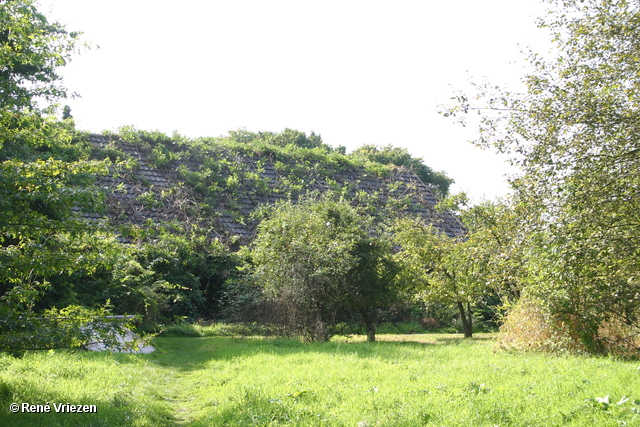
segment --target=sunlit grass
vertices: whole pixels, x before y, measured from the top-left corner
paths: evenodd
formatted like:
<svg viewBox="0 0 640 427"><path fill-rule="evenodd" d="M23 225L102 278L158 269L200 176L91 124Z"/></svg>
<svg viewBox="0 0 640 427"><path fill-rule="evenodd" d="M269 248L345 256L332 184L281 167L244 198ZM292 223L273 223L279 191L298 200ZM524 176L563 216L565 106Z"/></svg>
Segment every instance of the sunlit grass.
<svg viewBox="0 0 640 427"><path fill-rule="evenodd" d="M338 338L326 344L306 344L295 341L258 338L211 337L197 338L157 338L155 344L159 351L149 355L122 355L65 352L28 354L24 359L0 358L0 425L128 425L255 426L278 425L303 426L405 426L438 425L493 426L640 425L640 363L601 358L531 354L494 353L490 335L467 341L456 335L399 335L379 337L381 341L369 344L360 336ZM96 404L98 414L10 414L7 406L13 401L34 403L61 402Z"/></svg>

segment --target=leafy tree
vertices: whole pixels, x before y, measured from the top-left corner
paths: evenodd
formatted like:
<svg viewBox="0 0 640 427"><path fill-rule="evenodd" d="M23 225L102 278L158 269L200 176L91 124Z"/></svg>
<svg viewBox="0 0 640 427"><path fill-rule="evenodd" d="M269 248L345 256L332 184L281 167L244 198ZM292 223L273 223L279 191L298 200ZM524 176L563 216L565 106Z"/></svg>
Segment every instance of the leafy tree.
<svg viewBox="0 0 640 427"><path fill-rule="evenodd" d="M80 160L81 153L77 149L72 153L73 128L67 123L60 123L53 117L45 117L37 107L38 100L53 101L66 96L66 90L62 86L58 68L65 64L77 44L78 33L70 33L57 23L49 23L45 16L38 12L33 1L28 0L0 1L0 4L0 109L0 201L3 214L0 223L1 238L28 239L44 230L77 229L80 223L74 220L70 207L75 206L80 208L94 205L96 194L84 189L92 181L92 176L106 171L106 163Z"/></svg>
<svg viewBox="0 0 640 427"><path fill-rule="evenodd" d="M474 97L458 94L457 103L444 114L453 115L474 110L481 113L479 145L493 147L510 154L524 173L513 182L519 204L527 207L527 213L519 225L528 232L527 244L531 247L528 265L533 283L529 290L547 304L547 309L569 328L569 334L579 338L589 351L602 352L616 346L611 337L601 336L602 329L613 321L630 328L621 345L631 345L640 332L640 221L638 206L640 202L640 140L638 126L640 119L640 71L637 52L640 45L640 9L636 1L584 0L550 1L552 6L549 14L539 21L541 27L550 29L556 48L556 58L546 59L534 53L530 54L531 71L524 79L525 93L512 93L487 85L478 85L479 91Z"/></svg>
<svg viewBox="0 0 640 427"><path fill-rule="evenodd" d="M437 205L437 209L453 211L465 226L465 234L451 238L420 218L399 218L393 227L395 243L401 248L396 257L403 266L406 278L425 302L455 306L458 310L465 336L472 337L474 315L479 313L486 322L497 324L501 308L504 303L510 304L519 298L526 279L524 268L525 251L520 247L523 237L518 228L514 226L518 211L505 202L483 202L470 207L466 195L462 193L449 197Z"/></svg>
<svg viewBox="0 0 640 427"><path fill-rule="evenodd" d="M66 89L62 86L58 68L66 63L77 44L78 33L69 33L58 23L49 23L30 0L0 1L0 212L0 329L0 349L18 353L22 350L77 345L88 333L85 327L89 318L102 319L95 324L94 332L102 332L114 339L114 324L104 318L105 307L92 310L74 307L36 312L35 307L44 290L50 286L49 277L70 272L82 264L87 254L75 244L93 232L92 227L79 217L79 211L95 211L101 196L92 186L95 176L107 172L107 163L87 160L88 149L73 138L73 122L61 122L45 115L53 109L39 108L38 101L51 102L66 96Z"/></svg>
<svg viewBox="0 0 640 427"><path fill-rule="evenodd" d="M484 201L471 205L465 193L450 196L435 207L440 211L445 210L451 211L463 224L466 230L465 240L472 240L478 254L483 254L480 258L473 258L481 261L482 280L485 284L488 292L493 293L500 301L511 303L518 299L527 279L525 259L528 257L525 244L528 237L525 230L520 227L520 218L526 214L526 207L512 203L509 199L504 200Z"/></svg>
<svg viewBox="0 0 640 427"><path fill-rule="evenodd" d="M337 315L347 308L360 314L368 332L369 340L375 340L376 308L393 300L397 295L395 287L395 267L390 257L390 246L379 238L370 236L369 232L374 229L371 218L364 216L347 202L326 194L318 198L302 200L298 205L288 202L276 204L270 211L267 218L260 223L251 254L254 265L253 276L255 281L262 285L266 296L279 310L277 318L290 330L310 340L327 341L334 332L333 327Z"/></svg>
<svg viewBox="0 0 640 427"><path fill-rule="evenodd" d="M352 156L358 156L366 158L372 161L388 165L405 166L413 169L415 173L419 176L424 183L431 184L436 191L437 195L443 198L447 196L450 185L455 181L448 177L442 172L433 171L430 167L424 164L422 158L416 158L411 155L406 148L395 147L388 145L381 147L373 145L363 145L352 152Z"/></svg>
<svg viewBox="0 0 640 427"><path fill-rule="evenodd" d="M469 241L453 239L443 234L430 224L426 224L418 219L404 218L397 221L394 228L394 237L397 243L402 249L397 255L398 260L404 267L405 280L409 281L419 293L420 297L432 302L453 305L457 307L463 327L465 337L472 337L472 308L484 292L484 288L477 279L477 274L480 267L478 263L471 260L475 249Z"/></svg>
<svg viewBox="0 0 640 427"><path fill-rule="evenodd" d="M67 31L61 24L49 22L45 16L37 10L35 2L31 0L1 0L0 8L0 112L18 112L25 108L35 109L37 100L54 101L66 97L67 91L61 84L61 77L57 69L65 65L77 48L80 33Z"/></svg>
<svg viewBox="0 0 640 427"><path fill-rule="evenodd" d="M43 310L52 307L65 307L69 305L78 305L93 307L109 304L115 314L140 316L142 328L153 329L157 324L180 320L215 316L219 314L219 302L225 281L235 276L238 258L219 242L208 238L202 228L188 231L176 226L173 230L166 224L154 226L138 231L139 242L132 244L120 244L114 235L104 231L87 233L68 240L67 244L74 244L73 248L60 247L66 253L74 254L75 263L52 275L45 276L47 284L33 310Z"/></svg>
<svg viewBox="0 0 640 427"><path fill-rule="evenodd" d="M376 328L379 320L379 310L402 299L405 291L399 279L400 275L400 265L393 259L390 240L380 237L368 237L360 240L353 249L353 253L357 256L357 262L348 273L346 282L347 302L347 307L358 314L365 328L368 342L375 341Z"/></svg>
<svg viewBox="0 0 640 427"><path fill-rule="evenodd" d="M36 350L79 347L89 342L97 340L112 349L129 350L134 349L139 341L135 340L128 343L119 343L118 336L122 334L123 328L133 328L131 321L135 319L121 319L110 315L108 307L102 307L95 309L89 309L79 306L68 306L63 309L57 309L53 308L37 313L31 310L31 303L37 296L39 290L35 288L21 288L15 287L11 292L0 297L0 351L6 351L18 356L26 350Z"/></svg>
<svg viewBox="0 0 640 427"><path fill-rule="evenodd" d="M71 114L71 108L67 105L66 104L63 108L62 120L73 119L73 117Z"/></svg>
<svg viewBox="0 0 640 427"><path fill-rule="evenodd" d="M5 266L0 274L0 283L5 283L29 276L41 276L53 271L61 271L62 265L70 261L58 245L66 232L72 235L82 233L88 225L77 216L77 210L94 210L101 197L90 187L96 175L107 172L107 163L85 160L88 151L74 142L72 123L62 123L51 117L46 117L36 106L38 100L51 101L66 95L66 91L61 86L57 68L64 64L76 44L77 33L69 33L57 23L49 23L45 17L37 11L32 1L0 1L0 20L3 24L0 33L0 159L0 205L3 214L0 220L0 255Z"/></svg>

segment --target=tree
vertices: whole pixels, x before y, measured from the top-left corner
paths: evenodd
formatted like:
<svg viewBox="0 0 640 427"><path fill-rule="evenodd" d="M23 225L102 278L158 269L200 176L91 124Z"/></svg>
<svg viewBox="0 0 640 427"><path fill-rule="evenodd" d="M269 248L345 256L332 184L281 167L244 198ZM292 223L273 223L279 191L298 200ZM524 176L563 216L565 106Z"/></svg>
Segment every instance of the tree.
<svg viewBox="0 0 640 427"><path fill-rule="evenodd" d="M373 229L373 220L345 201L326 194L319 197L303 199L297 204L290 202L280 203L271 208L266 219L260 223L251 254L254 266L253 279L262 286L265 294L278 310L276 321L309 340L327 341L334 332L333 328L337 315L346 309L353 310L360 314L367 331L369 340L375 340L376 309L381 305L387 304L395 298L395 270L390 255L390 246L380 238L368 235Z"/></svg>
<svg viewBox="0 0 640 427"><path fill-rule="evenodd" d="M526 212L523 206L512 203L510 199L485 200L472 205L464 193L449 196L435 207L440 211L447 210L454 214L464 225L467 234L461 240L471 240L477 254L483 255L470 259L481 262L482 280L485 284L488 292L492 293L502 301L511 303L518 299L525 284L526 277L525 268L527 255L524 243L528 237L524 229L520 228L519 220Z"/></svg>
<svg viewBox="0 0 640 427"><path fill-rule="evenodd" d="M80 159L87 156L86 149L74 144L72 123L60 123L55 117L46 117L36 106L38 99L53 100L65 95L66 91L61 86L57 68L64 64L76 41L77 34L68 32L58 24L50 24L44 16L37 11L32 1L0 1L0 19L2 26L0 33L0 162L0 207L3 213L0 219L0 256L5 267L0 274L0 282L21 277L45 274L45 270L60 271L60 265L66 258L63 254L47 255L49 249L58 252L55 241L63 233L78 234L87 229L87 223L79 218L72 208L94 210L101 196L89 185L95 180L94 176L107 171L107 163ZM32 267L19 267L21 260L28 260Z"/></svg>
<svg viewBox="0 0 640 427"><path fill-rule="evenodd" d="M39 107L38 102L52 102L66 96L66 89L62 86L58 68L66 63L76 46L78 34L67 32L60 24L48 22L30 0L0 1L0 212L0 325L0 349L18 353L23 350L78 345L87 334L86 325L89 318L98 319L94 331L114 338L113 323L104 318L105 308L85 309L80 307L54 308L39 312L34 307L49 284L48 277L72 271L85 263L87 253L76 244L95 229L80 217L79 212L96 210L102 195L92 185L96 175L107 171L108 163L88 160L88 149L73 139L73 125L71 121L61 122L47 115L52 109Z"/></svg>
<svg viewBox="0 0 640 427"><path fill-rule="evenodd" d="M346 284L347 298L347 307L358 314L365 328L368 342L374 342L377 326L379 309L386 307L403 297L404 291L402 284L399 280L400 266L392 257L391 244L388 239L379 237L362 238L355 246L353 252L356 256L357 262L353 268L348 272Z"/></svg>
<svg viewBox="0 0 640 427"><path fill-rule="evenodd" d="M404 218L397 221L394 227L394 238L401 251L397 254L397 258L404 268L406 280L410 282L421 298L429 301L456 306L459 312L465 337L472 337L473 329L473 307L486 290L482 281L478 279L482 264L475 258L478 254L477 247L468 239L453 239L443 234L433 226L415 218Z"/></svg>
<svg viewBox="0 0 640 427"><path fill-rule="evenodd" d="M34 0L1 0L0 8L0 112L19 112L25 108L36 109L36 100L41 99L50 102L67 97L67 91L61 83L61 77L57 70L66 64L78 46L80 33L67 31L61 24L49 22L45 16L37 10Z"/></svg>
<svg viewBox="0 0 640 427"><path fill-rule="evenodd" d="M73 119L73 117L71 114L71 108L67 105L66 104L63 108L62 120Z"/></svg>
<svg viewBox="0 0 640 427"><path fill-rule="evenodd" d="M401 249L395 255L403 267L405 279L411 282L419 297L429 302L454 306L458 309L465 337L472 337L474 315L480 314L485 321L497 324L502 305L511 303L519 298L525 281L524 266L525 252L521 246L523 238L518 228L513 226L520 211L504 201L485 201L470 207L466 194L451 195L436 206L439 211L447 210L455 214L465 226L465 233L453 238L446 235L430 224L417 217L399 218L392 228L396 245Z"/></svg>
<svg viewBox="0 0 640 427"><path fill-rule="evenodd" d="M556 48L556 57L548 60L534 53L530 54L531 71L525 78L526 92L514 93L483 85L475 97L458 94L456 105L446 111L447 116L475 110L481 114L479 145L493 147L510 154L524 173L512 182L518 203L527 207L527 215L523 217L520 226L527 230L531 256L528 263L532 285L527 289L547 304L547 309L591 352L604 352L619 344L633 346L640 334L640 219L638 207L640 202L640 69L637 52L640 46L640 6L636 1L588 0L553 1L550 13L538 22L541 27L550 29ZM627 338L602 335L605 327L615 321L626 328Z"/></svg>

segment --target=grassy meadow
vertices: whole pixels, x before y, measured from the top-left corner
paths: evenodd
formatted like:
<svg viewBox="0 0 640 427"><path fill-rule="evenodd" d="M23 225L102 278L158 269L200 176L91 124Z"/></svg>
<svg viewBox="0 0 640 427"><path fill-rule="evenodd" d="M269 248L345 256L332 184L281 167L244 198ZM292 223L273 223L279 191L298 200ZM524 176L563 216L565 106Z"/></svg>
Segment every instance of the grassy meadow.
<svg viewBox="0 0 640 427"><path fill-rule="evenodd" d="M157 337L154 342L157 352L146 355L136 355L67 351L31 352L19 359L0 354L0 426L358 426L640 426L640 362L581 356L493 352L493 335L482 335L467 341L459 335L381 335L376 343L365 343L362 337L340 338L325 344L305 344L297 341L246 337ZM12 402L33 404L60 403L95 405L98 413L10 413L9 406Z"/></svg>

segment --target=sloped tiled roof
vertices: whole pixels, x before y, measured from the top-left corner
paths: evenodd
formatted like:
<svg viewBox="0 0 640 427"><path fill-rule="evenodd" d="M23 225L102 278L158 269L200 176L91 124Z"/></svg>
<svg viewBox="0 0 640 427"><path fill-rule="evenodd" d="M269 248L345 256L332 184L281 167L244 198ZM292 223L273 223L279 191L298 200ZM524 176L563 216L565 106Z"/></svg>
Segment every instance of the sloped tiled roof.
<svg viewBox="0 0 640 427"><path fill-rule="evenodd" d="M151 221L155 223L174 221L185 223L195 221L200 196L186 185L184 179L178 171L180 167L195 172L200 170L203 161L193 158L184 158L172 162L161 168L153 168L145 150L120 139L101 135L90 135L90 141L97 147L115 146L136 162L137 166L131 170L113 171L109 176L99 177L99 185L108 188L106 216L111 223L144 226ZM464 228L458 219L449 212L439 213L434 208L437 200L430 188L421 181L415 173L405 168L394 168L389 176L383 178L360 169L342 170L331 175L330 181L321 174L308 171L309 190L326 191L334 185L347 185L349 195L353 197L360 191L375 196L377 206L384 206L392 199L403 199L411 212L420 215L450 237L464 235ZM247 218L261 204L270 204L290 196L278 191L279 181L286 177L276 169L273 159L252 155L229 154L231 160L241 165L244 170L258 174L262 180L268 183L269 191L256 192L249 188L242 187L227 191L223 188L216 207L215 218L211 218L213 226L211 236L243 244L249 243L255 235L256 222Z"/></svg>

